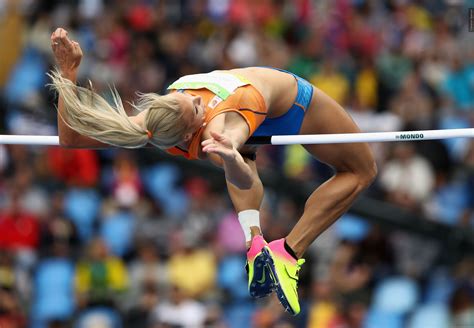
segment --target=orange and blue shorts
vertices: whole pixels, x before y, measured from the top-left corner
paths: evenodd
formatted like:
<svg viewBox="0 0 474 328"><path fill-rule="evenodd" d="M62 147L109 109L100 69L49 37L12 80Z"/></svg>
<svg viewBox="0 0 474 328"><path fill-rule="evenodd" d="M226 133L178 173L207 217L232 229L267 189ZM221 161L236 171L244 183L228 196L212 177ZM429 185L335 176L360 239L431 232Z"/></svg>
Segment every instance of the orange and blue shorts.
<svg viewBox="0 0 474 328"><path fill-rule="evenodd" d="M313 94L313 88L312 84L295 74L281 69L271 68L293 75L297 82L298 88L296 99L290 109L283 115L273 118L266 118L252 135L253 136L293 135L298 135L306 112L310 106Z"/></svg>

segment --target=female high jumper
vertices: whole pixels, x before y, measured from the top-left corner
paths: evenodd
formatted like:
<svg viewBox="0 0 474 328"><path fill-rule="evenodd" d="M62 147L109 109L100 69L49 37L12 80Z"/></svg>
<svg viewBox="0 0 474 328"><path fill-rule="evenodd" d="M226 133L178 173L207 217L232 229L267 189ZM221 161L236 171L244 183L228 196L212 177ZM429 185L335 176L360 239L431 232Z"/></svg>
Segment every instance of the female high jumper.
<svg viewBox="0 0 474 328"><path fill-rule="evenodd" d="M127 116L118 93L114 93L113 106L91 90L76 86L76 76L83 55L79 44L69 39L67 30L58 27L51 35L51 45L59 69L51 73L52 85L58 93L58 125L60 144L65 147L82 148L100 148L110 146L137 148L150 144L175 155L182 155L189 159L207 159L224 169L228 190L243 229L249 249L247 253L248 287L252 297L263 297L275 291L284 308L294 316L300 312L297 290L299 268L305 261L301 257L312 242L347 210L359 194L371 184L377 173L376 165L369 146L365 143L318 145L304 145L305 149L314 157L335 169L334 176L317 188L307 200L303 215L286 237L267 243L262 236L258 213L263 197L263 187L257 172L254 151L244 145L250 136L343 133L358 133L359 129L342 107L323 92L305 80L289 72L270 68L254 67L212 72L181 77L168 87L169 93L163 96L153 93L139 94L139 100L134 106L140 113L135 116Z"/></svg>

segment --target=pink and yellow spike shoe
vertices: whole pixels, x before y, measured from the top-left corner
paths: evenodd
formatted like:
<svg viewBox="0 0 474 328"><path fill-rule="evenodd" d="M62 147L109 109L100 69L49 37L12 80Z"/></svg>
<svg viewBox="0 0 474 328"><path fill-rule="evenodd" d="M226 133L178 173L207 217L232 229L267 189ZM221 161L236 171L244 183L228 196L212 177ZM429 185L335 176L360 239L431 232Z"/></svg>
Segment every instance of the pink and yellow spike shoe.
<svg viewBox="0 0 474 328"><path fill-rule="evenodd" d="M247 253L247 261L246 268L248 275L248 287L250 296L254 298L261 298L267 296L273 292L273 281L265 261L265 257L262 252L264 246L268 245L261 235L257 235L252 240L251 246Z"/></svg>
<svg viewBox="0 0 474 328"><path fill-rule="evenodd" d="M301 265L306 261L303 259L295 260L285 249L284 245L285 239L280 239L269 243L262 251L268 266L270 270L277 295L280 302L287 312L293 315L297 315L300 311L297 289L298 285L298 276Z"/></svg>

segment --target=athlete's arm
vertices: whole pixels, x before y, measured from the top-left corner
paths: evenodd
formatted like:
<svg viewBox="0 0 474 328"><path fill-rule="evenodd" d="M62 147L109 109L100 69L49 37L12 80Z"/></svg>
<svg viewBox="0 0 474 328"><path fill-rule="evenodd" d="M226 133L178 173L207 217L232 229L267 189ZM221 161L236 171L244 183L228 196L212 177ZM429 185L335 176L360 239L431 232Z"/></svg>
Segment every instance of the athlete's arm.
<svg viewBox="0 0 474 328"><path fill-rule="evenodd" d="M62 76L76 84L77 73L83 54L78 42L73 41L68 38L68 32L62 28L58 28L51 34L51 46L57 63ZM65 108L63 100L61 96L59 96L58 103L58 118L57 120L60 145L64 147L73 148L106 148L110 146L89 137L79 134L68 126L63 120Z"/></svg>
<svg viewBox="0 0 474 328"><path fill-rule="evenodd" d="M249 129L245 121L241 118L239 114L233 113L227 113L225 119L224 124L209 124L207 128L204 132L204 141L202 142L203 152L207 153L209 159L214 163L224 168L226 179L228 181L240 189L251 189L253 182L253 172L249 165L247 164L238 150L243 146L248 138Z"/></svg>

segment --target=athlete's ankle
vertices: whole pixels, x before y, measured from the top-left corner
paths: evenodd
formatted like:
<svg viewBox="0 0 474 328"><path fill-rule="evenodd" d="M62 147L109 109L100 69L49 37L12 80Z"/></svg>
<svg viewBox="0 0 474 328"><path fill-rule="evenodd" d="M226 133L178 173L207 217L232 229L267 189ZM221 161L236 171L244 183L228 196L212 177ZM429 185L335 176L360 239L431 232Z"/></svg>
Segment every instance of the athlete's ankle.
<svg viewBox="0 0 474 328"><path fill-rule="evenodd" d="M261 230L260 227L256 226L252 226L250 228L251 238L252 240L255 236L262 235L263 235Z"/></svg>
<svg viewBox="0 0 474 328"><path fill-rule="evenodd" d="M296 260L298 260L298 257L294 250L289 246L285 238L284 243L284 247L287 253Z"/></svg>

